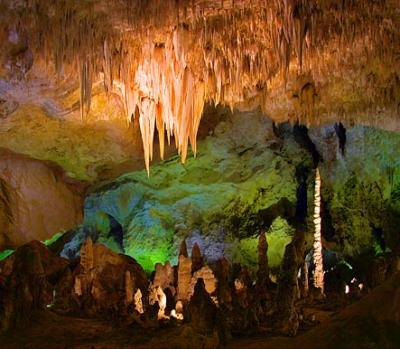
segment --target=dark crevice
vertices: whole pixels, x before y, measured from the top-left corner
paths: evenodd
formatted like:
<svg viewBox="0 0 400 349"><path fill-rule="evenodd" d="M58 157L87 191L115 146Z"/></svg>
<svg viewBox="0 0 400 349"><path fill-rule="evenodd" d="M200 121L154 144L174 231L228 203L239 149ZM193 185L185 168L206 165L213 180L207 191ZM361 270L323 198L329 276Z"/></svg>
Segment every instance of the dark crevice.
<svg viewBox="0 0 400 349"><path fill-rule="evenodd" d="M298 185L297 184L296 198L297 196L296 209L295 220L298 225L304 225L306 221L308 208L307 197L307 179L310 174L310 170L307 166L302 163L296 167L296 177Z"/></svg>
<svg viewBox="0 0 400 349"><path fill-rule="evenodd" d="M319 162L323 162L322 157L316 148L315 144L312 141L309 136L307 127L303 125L296 124L293 128L293 133L295 141L304 149L309 152L312 157L313 161L314 169L318 166Z"/></svg>
<svg viewBox="0 0 400 349"><path fill-rule="evenodd" d="M124 250L124 236L123 229L120 223L113 217L109 215L108 215L110 226L109 237L111 237L118 245L121 249L123 252Z"/></svg>
<svg viewBox="0 0 400 349"><path fill-rule="evenodd" d="M374 237L375 240L383 252L384 251L386 250L386 244L385 242L383 229L379 227L372 227L372 233Z"/></svg>
<svg viewBox="0 0 400 349"><path fill-rule="evenodd" d="M334 126L335 131L338 138L340 151L341 151L342 155L345 156L346 137L346 129L340 121L338 124L337 122Z"/></svg>
<svg viewBox="0 0 400 349"><path fill-rule="evenodd" d="M329 203L327 202L321 197L321 215L322 221L321 230L323 238L327 241L331 242L336 241L336 234L335 229L332 222L332 218L329 207Z"/></svg>

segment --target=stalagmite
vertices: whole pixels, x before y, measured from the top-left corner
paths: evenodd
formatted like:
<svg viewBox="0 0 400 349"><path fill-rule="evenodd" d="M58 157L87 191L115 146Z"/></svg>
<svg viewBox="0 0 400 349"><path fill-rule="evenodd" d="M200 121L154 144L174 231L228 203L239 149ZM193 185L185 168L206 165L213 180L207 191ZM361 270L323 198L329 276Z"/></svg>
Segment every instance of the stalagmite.
<svg viewBox="0 0 400 349"><path fill-rule="evenodd" d="M283 334L288 335L296 335L299 325L298 315L296 310L295 303L299 295L298 282L298 274L299 268L304 264L305 240L305 234L299 230L291 241L286 247L279 275L278 286L276 295L277 313L278 320L275 325L277 330Z"/></svg>
<svg viewBox="0 0 400 349"><path fill-rule="evenodd" d="M263 232L259 235L258 246L258 272L257 276L258 278L258 282L260 286L265 286L269 279L268 256L267 258L268 245L265 232Z"/></svg>
<svg viewBox="0 0 400 349"><path fill-rule="evenodd" d="M190 284L192 273L192 259L189 257L185 257L182 255L179 256L178 271L178 287L177 300L179 300L185 303L188 299L189 292L190 288Z"/></svg>
<svg viewBox="0 0 400 349"><path fill-rule="evenodd" d="M205 285L206 292L207 291L210 295L212 294L216 291L217 285L217 281L212 270L208 266L204 266L193 274L193 275L190 282L190 288L188 297L190 298L193 294L195 285L196 285L198 279L202 278Z"/></svg>
<svg viewBox="0 0 400 349"><path fill-rule="evenodd" d="M192 252L191 256L192 262L192 273L196 272L197 271L202 268L203 264L203 257L202 257L200 248L197 243L195 243L192 248Z"/></svg>
<svg viewBox="0 0 400 349"><path fill-rule="evenodd" d="M301 269L300 282L299 281L300 287L300 296L304 298L308 296L309 291L308 270L308 266L306 262L305 262L302 267Z"/></svg>
<svg viewBox="0 0 400 349"><path fill-rule="evenodd" d="M75 277L74 284L74 291L76 295L81 296L82 296L82 285L81 281L79 277Z"/></svg>
<svg viewBox="0 0 400 349"><path fill-rule="evenodd" d="M134 298L134 288L133 290L134 285L134 281L129 270L128 269L125 273L125 285L126 303L128 304L132 303Z"/></svg>
<svg viewBox="0 0 400 349"><path fill-rule="evenodd" d="M180 245L179 256L181 256L188 257L187 246L186 242L187 241L183 240Z"/></svg>
<svg viewBox="0 0 400 349"><path fill-rule="evenodd" d="M321 181L319 169L317 167L316 174L315 182L314 205L314 223L315 227L313 249L313 257L315 268L313 278L314 282L314 286L319 289L322 294L324 293L324 275L323 264L322 247L321 224L321 218L320 214L321 206Z"/></svg>
<svg viewBox="0 0 400 349"><path fill-rule="evenodd" d="M156 303L158 303L159 308L157 316L158 320L162 320L170 318L165 314L165 312L167 304L167 298L164 292L160 286L150 285L149 290L149 304L152 305Z"/></svg>
<svg viewBox="0 0 400 349"><path fill-rule="evenodd" d="M174 271L170 263L167 261L164 266L161 263L157 263L155 267L155 274L153 282L154 287L155 286L160 286L162 290L169 288L173 296L175 294L174 281Z"/></svg>
<svg viewBox="0 0 400 349"><path fill-rule="evenodd" d="M80 264L81 264L83 268L85 273L89 272L93 269L94 263L93 247L93 243L90 237L84 242L84 243L81 248L80 253Z"/></svg>
<svg viewBox="0 0 400 349"><path fill-rule="evenodd" d="M142 293L140 289L138 288L134 296L135 308L135 309L139 314L143 314L144 312L142 298Z"/></svg>

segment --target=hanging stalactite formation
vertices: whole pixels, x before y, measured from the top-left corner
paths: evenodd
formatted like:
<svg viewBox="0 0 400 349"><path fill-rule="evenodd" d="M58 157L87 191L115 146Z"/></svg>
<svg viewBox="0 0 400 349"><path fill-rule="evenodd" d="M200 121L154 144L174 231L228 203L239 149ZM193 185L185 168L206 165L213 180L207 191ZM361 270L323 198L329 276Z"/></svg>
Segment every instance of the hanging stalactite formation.
<svg viewBox="0 0 400 349"><path fill-rule="evenodd" d="M306 117L314 119L315 113L310 110L314 103L314 85L327 75L334 77L330 73L334 67L338 71L356 57L362 57L364 61L382 59L394 66L398 64L392 48L400 41L396 26L398 20L391 1L377 0L330 1L320 0L258 0L254 1L236 0L213 1L187 0L142 1L126 0L114 1L112 8L106 0L79 1L71 0L30 0L16 3L0 0L2 32L13 30L25 33L34 52L36 61L44 60L50 71L54 70L60 80L73 79L79 82L81 116L83 121L91 106L93 83L103 80L105 91L119 93L125 104L127 119L139 116L147 170L153 155L153 141L157 129L162 157L165 135L169 143L173 137L183 162L186 158L189 143L196 154L196 137L204 104L208 102L221 103L231 106L261 106L265 112L269 110L268 92L276 86L276 77L285 82L293 69L299 75L311 71L313 82L310 96L305 103ZM400 101L396 88L400 80L398 74L386 77L394 83L384 90L363 91L366 106L374 104L375 99L385 100L385 105L397 105ZM303 114L288 116L293 119L305 116ZM301 87L300 98L304 94Z"/></svg>

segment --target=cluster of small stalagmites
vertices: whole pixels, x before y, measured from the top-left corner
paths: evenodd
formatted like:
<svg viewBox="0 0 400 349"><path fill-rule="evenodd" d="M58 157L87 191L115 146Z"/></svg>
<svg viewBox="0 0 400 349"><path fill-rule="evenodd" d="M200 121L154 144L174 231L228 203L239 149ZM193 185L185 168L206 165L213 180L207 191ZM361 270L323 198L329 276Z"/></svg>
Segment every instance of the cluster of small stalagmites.
<svg viewBox="0 0 400 349"><path fill-rule="evenodd" d="M267 245L265 234L261 234L259 246L259 269L257 281L253 282L247 268L240 265L231 266L225 257L207 266L197 243L193 246L191 256L188 255L185 240L181 244L178 266L173 266L168 262L156 265L152 278L148 280L142 268L130 257L116 253L101 244L95 243L89 238L82 245L79 260L69 262L52 254L43 244L36 242L23 246L1 264L0 282L2 331L17 323L22 319L28 319L34 311L51 308L58 313L81 316L101 316L146 327L156 325L158 321L175 321L182 320L195 331L205 334L212 339L225 340L232 332L239 333L262 326L278 310L281 319L293 317L296 312L294 295L298 296L296 280L298 266L303 262L300 251L291 254L292 249L287 248L277 293L273 283L268 277ZM276 310L275 298L279 302ZM268 326L272 329L272 322L268 322ZM301 248L294 241L295 248ZM285 285L289 279L291 284Z"/></svg>
<svg viewBox="0 0 400 349"><path fill-rule="evenodd" d="M79 264L73 269L69 275L65 275L65 282L61 282L59 286L63 287L62 297L56 298L56 305L60 310L64 309L65 312L77 313L82 312L89 315L104 314L113 314L116 310L123 317L135 311L139 314L143 312L143 305L142 296L146 293L148 285L147 277L142 268L131 258L127 256L115 253L101 244L93 244L92 240L88 238L81 247ZM73 285L71 289L71 282Z"/></svg>
<svg viewBox="0 0 400 349"><path fill-rule="evenodd" d="M12 255L0 263L0 333L13 326L24 325L31 317L34 312L52 309L60 314L102 317L137 326L153 327L163 320L173 325L180 320L193 331L199 333L211 343L219 343L233 334L245 333L259 329L287 335L295 335L302 320L300 300L308 295L308 273L304 258L306 245L304 233L297 232L286 248L277 283L271 281L268 274L267 241L264 233L260 234L258 250L259 254L259 269L256 280L252 280L248 269L240 265L232 265L224 258L207 265L197 244L193 246L190 258L184 240L181 245L178 266L173 266L168 262L156 266L150 281L141 267L130 257L115 253L103 245L93 242L90 238L82 245L80 259L69 261L55 255L45 246L39 242L33 242L21 247ZM371 269L370 283L375 286L384 281L390 274L399 270L398 258L392 261L380 258Z"/></svg>

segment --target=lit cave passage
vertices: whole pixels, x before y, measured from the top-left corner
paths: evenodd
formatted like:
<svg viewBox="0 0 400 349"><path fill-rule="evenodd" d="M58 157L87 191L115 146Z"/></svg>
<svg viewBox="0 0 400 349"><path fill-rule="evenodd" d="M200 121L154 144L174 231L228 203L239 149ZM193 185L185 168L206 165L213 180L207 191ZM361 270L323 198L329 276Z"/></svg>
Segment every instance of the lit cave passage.
<svg viewBox="0 0 400 349"><path fill-rule="evenodd" d="M210 348L296 348L391 349L400 347L400 63L400 4L394 0L329 1L325 0L203 0L89 0L28 1L0 0L0 348Z"/></svg>

